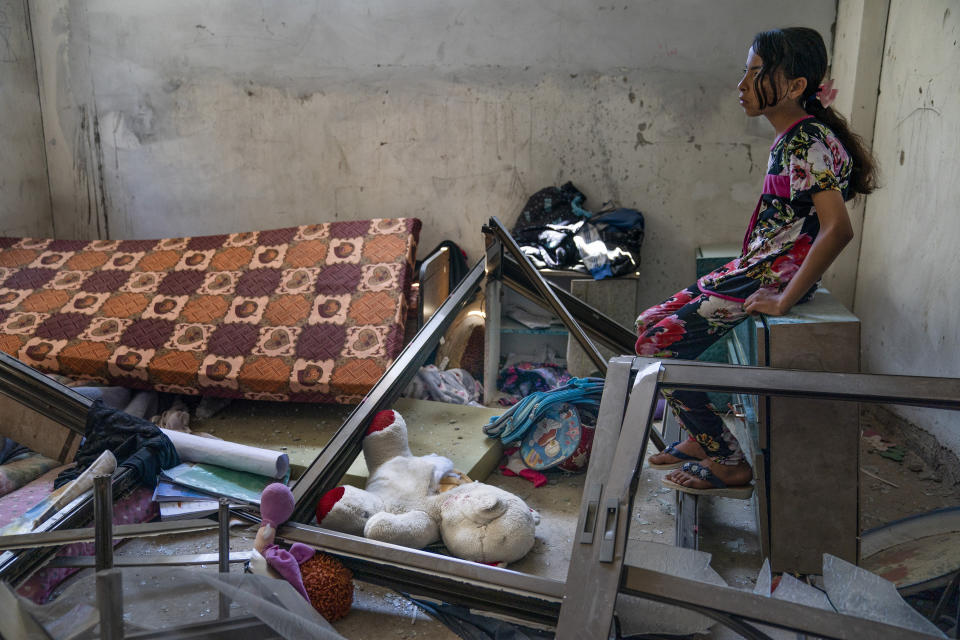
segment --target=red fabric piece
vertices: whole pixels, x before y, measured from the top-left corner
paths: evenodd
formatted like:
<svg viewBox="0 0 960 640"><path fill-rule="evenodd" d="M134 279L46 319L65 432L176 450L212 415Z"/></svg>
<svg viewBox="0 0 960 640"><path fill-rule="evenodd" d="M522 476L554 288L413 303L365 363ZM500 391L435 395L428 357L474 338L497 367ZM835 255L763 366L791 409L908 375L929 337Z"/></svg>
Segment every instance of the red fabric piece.
<svg viewBox="0 0 960 640"><path fill-rule="evenodd" d="M367 435L386 429L396 421L396 416L394 410L384 410L377 413L371 422L370 426L366 430Z"/></svg>
<svg viewBox="0 0 960 640"><path fill-rule="evenodd" d="M325 493L318 504L316 512L318 524L323 520L333 507L343 496L345 491L345 487L337 487Z"/></svg>
<svg viewBox="0 0 960 640"><path fill-rule="evenodd" d="M532 469L524 469L520 471L519 475L525 479L533 483L535 488L539 488L547 483L547 478L544 474Z"/></svg>

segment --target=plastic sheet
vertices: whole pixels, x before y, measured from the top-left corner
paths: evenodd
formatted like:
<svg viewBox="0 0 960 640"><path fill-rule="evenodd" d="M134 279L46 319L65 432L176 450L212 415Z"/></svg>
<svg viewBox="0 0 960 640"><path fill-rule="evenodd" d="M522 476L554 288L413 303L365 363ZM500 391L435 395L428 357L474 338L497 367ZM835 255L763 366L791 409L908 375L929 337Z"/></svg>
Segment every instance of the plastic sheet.
<svg viewBox="0 0 960 640"><path fill-rule="evenodd" d="M209 569L146 567L122 570L124 634L144 631L168 631L191 624L206 623L217 619L219 593L230 598L230 618L253 616L268 626L282 638L297 639L345 640L286 581L245 573L221 574ZM96 574L90 573L75 582L53 601L45 605L36 605L21 598L18 602L21 611L30 614L55 640L79 640L98 636L99 614L96 608Z"/></svg>

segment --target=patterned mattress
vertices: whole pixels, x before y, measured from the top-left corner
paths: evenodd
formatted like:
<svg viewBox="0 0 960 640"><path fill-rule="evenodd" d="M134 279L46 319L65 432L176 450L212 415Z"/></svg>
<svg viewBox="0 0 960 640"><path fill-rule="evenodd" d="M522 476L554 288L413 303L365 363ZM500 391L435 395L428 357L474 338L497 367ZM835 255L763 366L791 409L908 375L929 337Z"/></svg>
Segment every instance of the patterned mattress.
<svg viewBox="0 0 960 640"><path fill-rule="evenodd" d="M0 237L0 349L39 370L130 387L177 393L266 400L353 403L370 389L401 350L420 221L412 218L327 223L266 231L156 240L82 241Z"/></svg>

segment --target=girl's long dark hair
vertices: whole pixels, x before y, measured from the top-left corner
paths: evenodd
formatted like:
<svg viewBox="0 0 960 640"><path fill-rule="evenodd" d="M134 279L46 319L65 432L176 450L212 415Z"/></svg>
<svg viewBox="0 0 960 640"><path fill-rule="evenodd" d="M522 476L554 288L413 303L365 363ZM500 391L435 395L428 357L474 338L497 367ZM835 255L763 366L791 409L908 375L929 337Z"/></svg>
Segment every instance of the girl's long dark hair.
<svg viewBox="0 0 960 640"><path fill-rule="evenodd" d="M851 156L853 163L849 189L851 197L858 194L869 194L877 187L876 164L872 155L859 135L851 131L845 118L831 108L822 105L816 95L827 69L827 52L823 39L817 31L802 26L761 32L756 35L752 44L753 52L763 60L763 67L754 80L754 88L762 107L778 103L780 98L775 75L781 70L787 79L806 78L806 88L799 102L807 112L825 124L832 130ZM764 84L769 90L764 92ZM767 83L763 83L764 78L768 79Z"/></svg>

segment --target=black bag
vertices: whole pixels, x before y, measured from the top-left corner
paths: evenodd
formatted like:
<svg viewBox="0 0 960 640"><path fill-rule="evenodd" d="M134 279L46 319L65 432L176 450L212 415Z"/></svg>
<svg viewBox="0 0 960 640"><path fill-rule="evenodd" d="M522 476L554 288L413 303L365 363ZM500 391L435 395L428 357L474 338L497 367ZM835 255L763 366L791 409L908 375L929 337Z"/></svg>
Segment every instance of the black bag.
<svg viewBox="0 0 960 640"><path fill-rule="evenodd" d="M547 225L567 223L585 217L589 217L590 213L580 207L586 198L570 181L559 187L547 187L538 191L528 199L510 234L519 241L526 239L535 240L539 234Z"/></svg>

